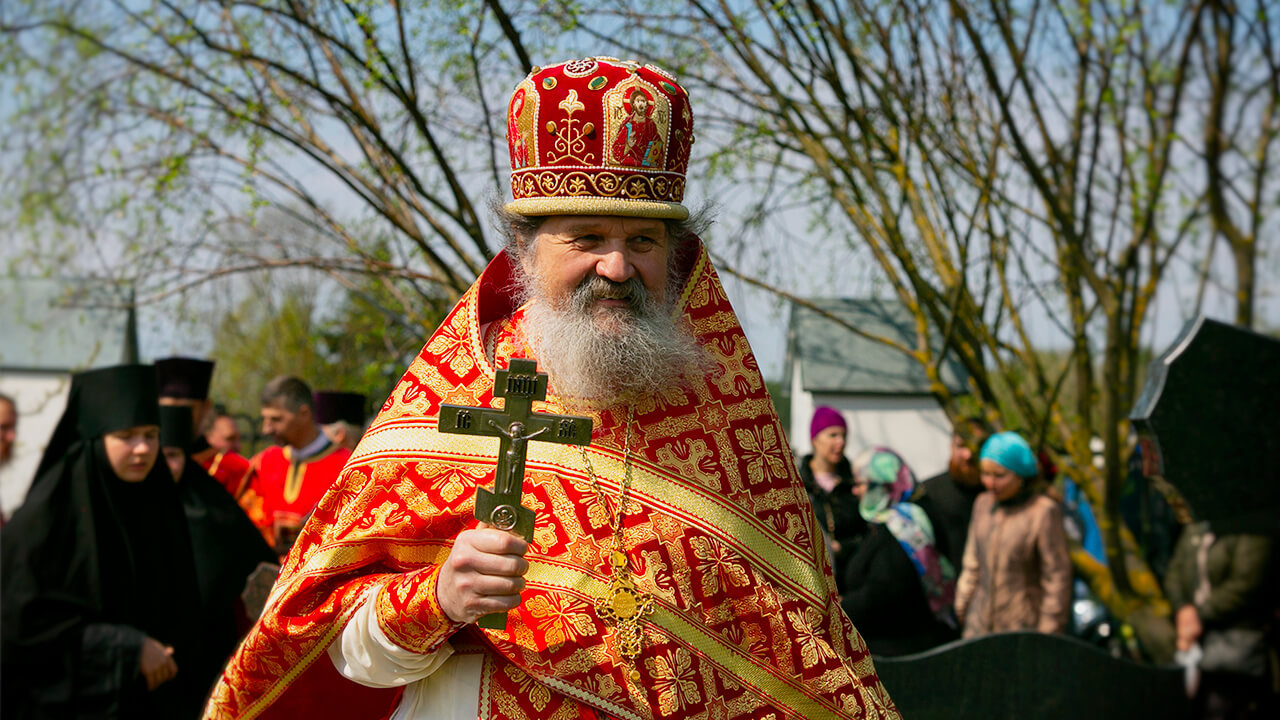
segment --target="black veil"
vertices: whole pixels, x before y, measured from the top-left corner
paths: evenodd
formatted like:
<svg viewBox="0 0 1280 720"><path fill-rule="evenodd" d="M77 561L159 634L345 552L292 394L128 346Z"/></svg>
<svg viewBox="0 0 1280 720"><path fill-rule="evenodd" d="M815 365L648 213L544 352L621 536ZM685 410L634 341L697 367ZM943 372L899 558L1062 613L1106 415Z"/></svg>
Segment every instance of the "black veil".
<svg viewBox="0 0 1280 720"><path fill-rule="evenodd" d="M142 482L125 482L116 476L107 459L102 438L110 432L159 423L154 368L145 364L98 369L73 375L67 406L42 459L26 500L3 529L0 544L0 657L3 666L3 716L9 718L91 715L146 717L184 717L200 710L189 682L178 679L149 694L136 666L142 638L149 636L174 647L181 679L184 659L199 648L194 632L198 602L190 542L177 489L166 466L159 458Z"/></svg>
<svg viewBox="0 0 1280 720"><path fill-rule="evenodd" d="M239 600L248 576L262 563L277 563L278 558L256 527L224 487L190 457L194 451L191 409L184 406L165 406L161 409L161 447L166 448L182 448L187 456L177 487L187 520L194 557L194 565L201 601L205 651L200 672L206 676L211 688L226 661L234 651L249 623Z"/></svg>

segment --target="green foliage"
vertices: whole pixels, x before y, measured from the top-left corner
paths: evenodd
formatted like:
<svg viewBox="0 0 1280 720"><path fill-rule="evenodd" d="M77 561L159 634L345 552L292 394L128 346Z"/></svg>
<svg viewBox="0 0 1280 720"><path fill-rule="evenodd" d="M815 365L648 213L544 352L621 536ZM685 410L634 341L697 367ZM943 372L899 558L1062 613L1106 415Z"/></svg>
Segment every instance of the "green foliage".
<svg viewBox="0 0 1280 720"><path fill-rule="evenodd" d="M226 404L233 413L257 417L259 391L270 378L283 374L299 376L315 390L338 390L363 393L368 398L370 411L376 411L444 314L439 301L422 300L418 311L389 319L386 313L394 293L376 277L360 278L355 291L338 293L336 307L330 305L316 283L297 280L273 287L264 276L255 279L253 290L241 303L217 320L212 356L218 364L211 390L213 400Z"/></svg>

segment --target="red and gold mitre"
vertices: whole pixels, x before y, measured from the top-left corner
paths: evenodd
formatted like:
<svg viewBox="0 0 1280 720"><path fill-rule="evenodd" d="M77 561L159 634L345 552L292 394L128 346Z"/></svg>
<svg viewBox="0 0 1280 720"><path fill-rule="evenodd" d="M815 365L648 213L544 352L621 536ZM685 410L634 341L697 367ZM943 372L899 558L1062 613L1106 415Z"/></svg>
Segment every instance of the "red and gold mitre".
<svg viewBox="0 0 1280 720"><path fill-rule="evenodd" d="M689 216L682 202L693 134L693 119L688 94L671 74L655 66L603 57L589 57L542 68L536 68L516 87L508 107L508 139L511 159L513 200L506 208L519 214L537 216L559 214L632 216L682 220Z"/></svg>

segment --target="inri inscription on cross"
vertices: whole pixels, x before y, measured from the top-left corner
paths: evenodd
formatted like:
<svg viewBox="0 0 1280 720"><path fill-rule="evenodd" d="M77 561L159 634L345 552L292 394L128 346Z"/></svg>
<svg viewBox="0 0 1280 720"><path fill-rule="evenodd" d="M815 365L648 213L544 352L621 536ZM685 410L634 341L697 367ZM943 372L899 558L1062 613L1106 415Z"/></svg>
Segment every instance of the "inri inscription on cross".
<svg viewBox="0 0 1280 720"><path fill-rule="evenodd" d="M547 375L537 371L536 361L512 357L507 369L496 371L494 381L494 396L505 398L505 409L499 409L442 404L437 426L440 432L495 437L499 438L499 451L493 491L477 487L475 517L497 528L515 533L528 541L532 541L535 513L521 504L527 446L530 440L586 446L591 442L592 418L537 412L532 411L532 402L546 400ZM502 629L506 623L506 612L483 616L478 623L481 628Z"/></svg>

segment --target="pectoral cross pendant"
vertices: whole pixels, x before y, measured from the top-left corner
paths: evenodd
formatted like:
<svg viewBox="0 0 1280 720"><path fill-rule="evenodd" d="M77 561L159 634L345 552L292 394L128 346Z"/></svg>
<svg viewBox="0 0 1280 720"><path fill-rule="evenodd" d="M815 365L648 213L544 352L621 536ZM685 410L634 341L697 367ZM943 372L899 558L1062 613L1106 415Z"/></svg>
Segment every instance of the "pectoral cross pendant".
<svg viewBox="0 0 1280 720"><path fill-rule="evenodd" d="M619 653L626 661L631 661L639 655L642 645L642 634L639 621L653 612L652 598L637 589L632 578L627 557L621 550L614 550L609 558L614 572L609 587L596 603L597 615L608 625L619 649ZM639 672L633 667L630 673L631 680L640 680Z"/></svg>

